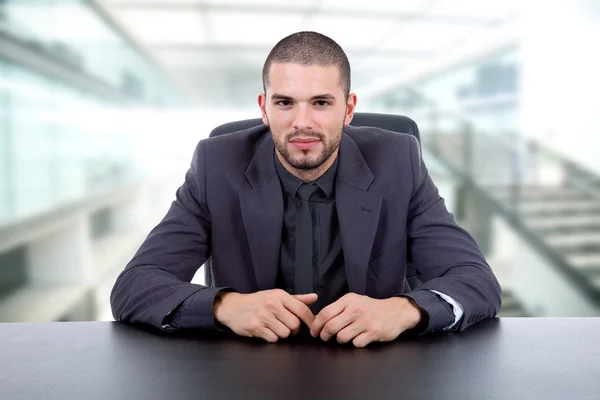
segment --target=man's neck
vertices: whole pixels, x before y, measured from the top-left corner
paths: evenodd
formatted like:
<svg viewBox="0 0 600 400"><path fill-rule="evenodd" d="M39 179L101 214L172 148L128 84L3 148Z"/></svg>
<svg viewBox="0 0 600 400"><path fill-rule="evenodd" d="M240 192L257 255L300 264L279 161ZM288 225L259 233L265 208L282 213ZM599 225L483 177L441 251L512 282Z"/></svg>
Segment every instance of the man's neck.
<svg viewBox="0 0 600 400"><path fill-rule="evenodd" d="M299 179L304 182L311 182L316 180L322 176L333 164L338 156L339 149L338 147L325 162L318 167L313 169L308 170L304 170L295 168L289 164L281 154L276 150L276 154L279 160L285 169Z"/></svg>

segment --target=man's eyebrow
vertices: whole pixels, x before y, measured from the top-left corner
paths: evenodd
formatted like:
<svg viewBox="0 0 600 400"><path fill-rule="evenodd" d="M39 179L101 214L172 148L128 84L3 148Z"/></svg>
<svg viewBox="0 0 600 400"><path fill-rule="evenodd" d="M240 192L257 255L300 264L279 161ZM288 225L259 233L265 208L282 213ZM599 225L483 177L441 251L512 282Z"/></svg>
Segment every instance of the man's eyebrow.
<svg viewBox="0 0 600 400"><path fill-rule="evenodd" d="M328 93L324 93L324 94L317 95L312 97L311 100L335 100L335 96L332 96L334 95Z"/></svg>
<svg viewBox="0 0 600 400"><path fill-rule="evenodd" d="M335 96L332 96L334 95L327 93L316 95L312 97L311 96L311 100L335 100ZM293 98L285 95L276 93L272 95L272 100L293 100Z"/></svg>
<svg viewBox="0 0 600 400"><path fill-rule="evenodd" d="M272 95L272 99L275 100L292 100L292 98L291 97L280 94L275 93Z"/></svg>

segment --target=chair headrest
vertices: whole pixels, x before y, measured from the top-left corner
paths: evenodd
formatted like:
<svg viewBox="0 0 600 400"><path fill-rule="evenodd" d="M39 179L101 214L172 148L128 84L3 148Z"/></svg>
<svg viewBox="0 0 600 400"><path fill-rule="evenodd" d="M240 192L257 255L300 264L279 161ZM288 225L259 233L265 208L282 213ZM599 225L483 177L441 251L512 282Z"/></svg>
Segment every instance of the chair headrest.
<svg viewBox="0 0 600 400"><path fill-rule="evenodd" d="M397 132L410 134L416 137L420 143L420 134L416 123L411 119L405 116L392 114L370 113L365 113L359 112L354 114L353 120L350 125L355 126L367 126L379 128ZM209 136L212 137L234 132L262 125L263 123L261 118L254 118L226 123L219 126L212 130Z"/></svg>

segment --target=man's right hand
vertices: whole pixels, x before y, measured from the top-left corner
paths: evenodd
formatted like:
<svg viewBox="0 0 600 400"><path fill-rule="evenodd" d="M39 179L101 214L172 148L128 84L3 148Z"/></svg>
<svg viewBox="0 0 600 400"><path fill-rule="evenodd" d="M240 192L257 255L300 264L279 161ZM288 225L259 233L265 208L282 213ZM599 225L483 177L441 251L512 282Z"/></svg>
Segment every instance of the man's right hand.
<svg viewBox="0 0 600 400"><path fill-rule="evenodd" d="M280 289L274 289L248 294L243 294L232 292L220 293L215 300L213 311L215 319L229 328L238 335L249 337L257 337L273 343L280 338L286 338L297 333L300 329L301 321L310 327L315 317L308 306L316 301L318 296L314 293L299 295L292 295Z"/></svg>

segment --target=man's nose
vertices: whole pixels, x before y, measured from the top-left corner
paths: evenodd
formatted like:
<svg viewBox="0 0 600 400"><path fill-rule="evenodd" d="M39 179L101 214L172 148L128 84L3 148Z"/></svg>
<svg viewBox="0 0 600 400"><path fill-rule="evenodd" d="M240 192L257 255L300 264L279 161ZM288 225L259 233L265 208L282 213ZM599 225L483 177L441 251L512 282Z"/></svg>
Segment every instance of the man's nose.
<svg viewBox="0 0 600 400"><path fill-rule="evenodd" d="M293 128L299 130L312 130L313 128L312 115L310 107L301 104L296 107L296 112L295 117L293 123Z"/></svg>

